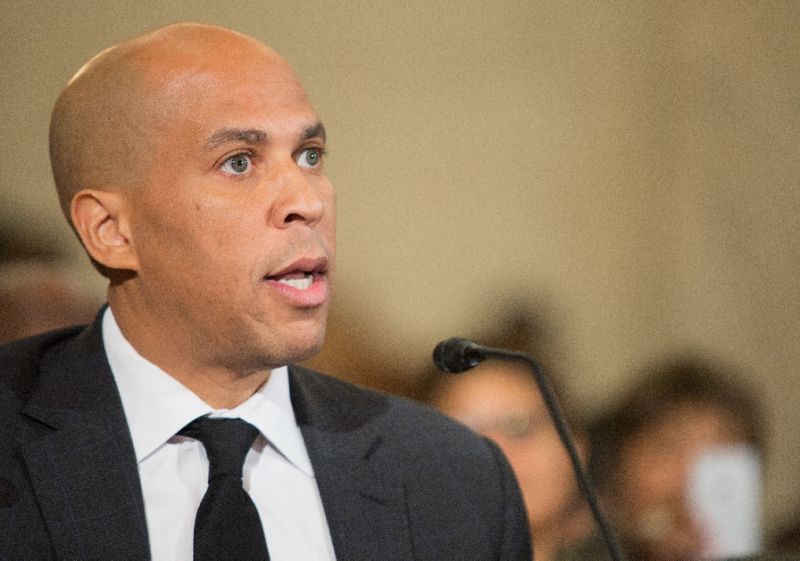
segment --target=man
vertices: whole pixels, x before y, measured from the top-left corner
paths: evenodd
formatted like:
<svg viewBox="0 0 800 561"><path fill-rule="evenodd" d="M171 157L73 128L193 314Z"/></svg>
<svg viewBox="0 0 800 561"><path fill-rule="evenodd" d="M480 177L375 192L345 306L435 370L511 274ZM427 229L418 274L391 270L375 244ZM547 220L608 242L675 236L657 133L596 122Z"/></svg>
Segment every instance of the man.
<svg viewBox="0 0 800 561"><path fill-rule="evenodd" d="M236 516L223 516L230 494L208 508L215 522L206 524L208 497L217 495L219 480L237 479L237 505L249 504L258 524L235 547L265 542L271 560L522 560L530 557L524 507L506 460L495 446L419 405L353 387L291 365L315 353L323 342L334 256L334 193L322 167L326 133L289 65L275 53L252 38L211 26L179 23L133 39L102 52L76 74L57 101L51 121L51 159L61 205L97 269L109 279L108 304L91 327L64 330L13 343L0 350L0 559L199 559L206 547L219 547L216 558L265 559L265 554L235 553L232 536L247 525ZM196 430L209 424L252 428L237 465L218 477L220 452ZM229 532L198 545L220 523Z"/></svg>

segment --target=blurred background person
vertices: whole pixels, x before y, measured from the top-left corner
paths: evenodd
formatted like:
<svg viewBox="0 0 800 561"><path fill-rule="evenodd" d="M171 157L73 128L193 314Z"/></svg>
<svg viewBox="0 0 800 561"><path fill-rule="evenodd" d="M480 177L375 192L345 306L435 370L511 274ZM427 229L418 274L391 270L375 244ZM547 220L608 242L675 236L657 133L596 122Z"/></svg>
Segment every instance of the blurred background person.
<svg viewBox="0 0 800 561"><path fill-rule="evenodd" d="M91 289L92 285L80 282L68 267L55 260L37 259L24 259L0 263L0 344L65 326L90 323L98 311L104 299Z"/></svg>
<svg viewBox="0 0 800 561"><path fill-rule="evenodd" d="M561 551L586 536L589 530L582 515L582 501L578 493L570 462L531 375L525 368L505 363L486 362L467 373L445 378L432 395L431 403L448 415L498 443L509 460L517 478L524 497L532 533L534 557L537 561L551 561L558 559ZM585 438L578 437L579 450L586 456Z"/></svg>
<svg viewBox="0 0 800 561"><path fill-rule="evenodd" d="M743 552L727 550L714 532L712 520L702 518L704 495L717 493L717 511L722 504L727 521L721 531L737 531L740 537L758 542L761 479L758 465L764 451L764 419L754 393L720 365L699 357L683 357L669 360L642 373L635 384L610 412L601 417L592 427L592 471L621 534L625 549L632 560L678 561L756 552L760 544L750 543ZM703 464L711 468L712 480L697 485Z"/></svg>
<svg viewBox="0 0 800 561"><path fill-rule="evenodd" d="M506 455L517 477L525 502L532 534L534 557L537 561L552 561L565 558L565 550L586 538L592 531L591 521L578 490L569 457L562 444L532 375L524 366L496 361L487 361L468 372L456 375L430 373L433 380L427 400L442 412L495 441ZM524 342L532 327L521 315L506 323L511 326L509 336L491 341L486 338L475 338L481 344L530 352ZM579 452L585 460L587 455L587 440L582 430L571 422ZM564 392L560 385L554 384L564 411L572 421L576 418L563 398Z"/></svg>

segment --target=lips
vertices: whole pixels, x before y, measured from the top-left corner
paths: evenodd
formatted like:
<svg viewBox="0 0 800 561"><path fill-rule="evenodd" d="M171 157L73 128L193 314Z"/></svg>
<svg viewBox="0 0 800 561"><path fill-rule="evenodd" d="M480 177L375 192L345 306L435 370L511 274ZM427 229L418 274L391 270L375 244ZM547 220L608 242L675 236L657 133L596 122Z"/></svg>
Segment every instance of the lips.
<svg viewBox="0 0 800 561"><path fill-rule="evenodd" d="M327 259L324 257L306 258L299 259L275 273L269 274L265 277L268 280L273 280L277 281L286 280L296 280L318 275L324 275L327 270Z"/></svg>
<svg viewBox="0 0 800 561"><path fill-rule="evenodd" d="M293 304L300 307L312 307L322 305L328 298L327 265L327 258L321 257L319 258L305 258L299 259L275 273L265 276L266 283Z"/></svg>
<svg viewBox="0 0 800 561"><path fill-rule="evenodd" d="M290 273L276 277L268 277L268 280L274 280L292 287L299 290L306 290L312 286L314 279L314 273L306 272L298 272L296 273Z"/></svg>

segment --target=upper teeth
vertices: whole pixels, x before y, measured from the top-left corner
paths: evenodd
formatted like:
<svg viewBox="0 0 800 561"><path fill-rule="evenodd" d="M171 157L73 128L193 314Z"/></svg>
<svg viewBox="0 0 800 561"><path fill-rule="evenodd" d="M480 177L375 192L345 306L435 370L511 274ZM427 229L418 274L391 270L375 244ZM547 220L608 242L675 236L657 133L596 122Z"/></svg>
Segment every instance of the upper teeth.
<svg viewBox="0 0 800 561"><path fill-rule="evenodd" d="M286 284L293 287L297 289L303 290L307 289L311 287L313 283L313 277L310 273L306 273L304 277L299 279L280 279L279 282Z"/></svg>

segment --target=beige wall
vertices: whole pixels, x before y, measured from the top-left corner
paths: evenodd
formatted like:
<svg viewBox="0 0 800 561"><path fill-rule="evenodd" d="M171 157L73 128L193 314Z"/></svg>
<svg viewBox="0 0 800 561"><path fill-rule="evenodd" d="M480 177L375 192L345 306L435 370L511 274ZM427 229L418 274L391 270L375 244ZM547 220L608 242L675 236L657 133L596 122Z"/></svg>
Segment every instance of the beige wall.
<svg viewBox="0 0 800 561"><path fill-rule="evenodd" d="M599 407L627 382L633 369L660 353L688 345L744 366L761 384L775 421L767 495L772 526L800 502L795 472L800 456L799 422L800 306L800 201L798 155L800 144L800 2L442 2L219 2L3 1L0 11L1 186L0 219L78 252L58 211L47 164L47 113L63 83L90 55L124 37L167 22L190 19L228 25L268 41L297 67L331 133L329 170L339 190L339 300L404 351L395 352L412 370L423 364L436 340L491 322L496 298L509 297L545 302L557 327L567 384L588 408Z"/></svg>

